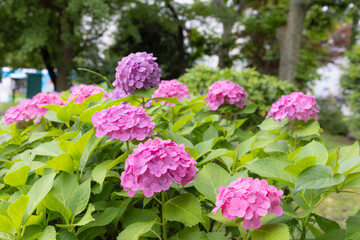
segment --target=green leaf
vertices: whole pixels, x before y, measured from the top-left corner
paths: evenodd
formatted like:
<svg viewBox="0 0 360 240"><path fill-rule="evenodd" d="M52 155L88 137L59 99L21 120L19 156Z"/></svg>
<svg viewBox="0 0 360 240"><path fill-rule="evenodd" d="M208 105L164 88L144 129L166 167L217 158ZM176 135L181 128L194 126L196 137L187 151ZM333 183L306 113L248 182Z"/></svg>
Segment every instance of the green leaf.
<svg viewBox="0 0 360 240"><path fill-rule="evenodd" d="M343 182L346 178L341 174L335 174L335 176L332 172L332 168L327 166L317 165L308 168L301 172L297 178L295 184L295 192L299 191L303 189L318 189L330 187L338 184Z"/></svg>
<svg viewBox="0 0 360 240"><path fill-rule="evenodd" d="M94 130L92 130L93 132L86 146L83 151L80 160L80 162L79 166L81 170L82 171L86 165L87 162L92 153L93 153L100 142L102 138L97 138Z"/></svg>
<svg viewBox="0 0 360 240"><path fill-rule="evenodd" d="M251 150L252 147L255 141L256 138L257 137L253 136L244 141L240 143L237 152L237 160L238 160Z"/></svg>
<svg viewBox="0 0 360 240"><path fill-rule="evenodd" d="M304 137L314 135L319 135L320 126L318 122L319 121L311 121L313 122L308 122L304 123L301 127L296 128L294 131L294 135L298 136L299 137Z"/></svg>
<svg viewBox="0 0 360 240"><path fill-rule="evenodd" d="M358 156L360 151L359 148L359 143L357 142L356 141L353 145L349 146L345 146L340 148L339 155L339 162L352 158L356 157Z"/></svg>
<svg viewBox="0 0 360 240"><path fill-rule="evenodd" d="M315 156L316 158L316 164L319 165L325 165L328 159L328 153L326 148L320 143L316 141L312 141L312 142L306 145L296 154L295 158L295 162L297 162L302 159L309 156Z"/></svg>
<svg viewBox="0 0 360 240"><path fill-rule="evenodd" d="M218 190L220 186L224 186L224 184L230 176L230 174L225 170L218 165L214 163L211 163L207 164L200 170L194 183L195 188L206 198L212 201L215 201L218 194Z"/></svg>
<svg viewBox="0 0 360 240"><path fill-rule="evenodd" d="M141 235L149 231L151 231L150 230L154 224L154 221L150 221L152 222L139 222L132 224L127 227L121 232L117 238L117 240L138 240Z"/></svg>
<svg viewBox="0 0 360 240"><path fill-rule="evenodd" d="M60 231L59 236L58 234L57 240L78 240L77 236L72 232L67 231L69 230L63 230L65 231Z"/></svg>
<svg viewBox="0 0 360 240"><path fill-rule="evenodd" d="M27 180L29 171L30 171L30 167L27 165L25 165L13 171L7 173L4 178L4 183L9 185L12 186L20 186L25 184Z"/></svg>
<svg viewBox="0 0 360 240"><path fill-rule="evenodd" d="M265 147L264 151L268 153L275 152L288 153L288 142L284 140L281 140L271 143Z"/></svg>
<svg viewBox="0 0 360 240"><path fill-rule="evenodd" d="M201 164L203 164L217 158L226 154L230 152L229 150L223 148L221 149L212 150L201 162Z"/></svg>
<svg viewBox="0 0 360 240"><path fill-rule="evenodd" d="M345 239L346 237L346 231L342 229L335 229L317 237L316 240L336 240Z"/></svg>
<svg viewBox="0 0 360 240"><path fill-rule="evenodd" d="M48 143L44 143L38 146L34 149L32 150L32 154L46 156L54 156L54 157L64 153L59 147L59 142L46 142Z"/></svg>
<svg viewBox="0 0 360 240"><path fill-rule="evenodd" d="M186 226L190 227L198 223L203 221L201 211L200 203L190 192L185 194L181 195L167 201L164 206L164 215L167 220L172 221L178 221L182 223Z"/></svg>
<svg viewBox="0 0 360 240"><path fill-rule="evenodd" d="M156 97L158 98L153 98L153 100L158 101L164 101L170 103L177 104L181 104L181 102L176 98L178 97L169 98L171 97Z"/></svg>
<svg viewBox="0 0 360 240"><path fill-rule="evenodd" d="M12 221L6 216L0 215L0 233L2 232L7 233L11 233L12 225ZM1 234L0 236L1 237ZM1 239L3 238L0 238Z"/></svg>
<svg viewBox="0 0 360 240"><path fill-rule="evenodd" d="M251 102L247 105L246 106L246 107L240 111L240 114L250 114L255 112L258 107L257 104L256 104L252 102Z"/></svg>
<svg viewBox="0 0 360 240"><path fill-rule="evenodd" d="M156 208L150 209L146 209L132 208L130 211L126 212L126 214L123 221L123 226L126 227L134 223L139 222L145 222L156 221L160 222L160 219L157 214L156 211L158 211ZM153 226L149 232L143 234L143 237L152 237L156 238L156 237L161 235L161 230L160 225L157 224ZM155 212L154 209L156 210Z"/></svg>
<svg viewBox="0 0 360 240"><path fill-rule="evenodd" d="M213 143L214 139L209 139L209 140L201 142L198 144L194 146L194 148L198 153L197 157L196 159L200 158L202 156L210 151L211 151L212 147L213 147Z"/></svg>
<svg viewBox="0 0 360 240"><path fill-rule="evenodd" d="M91 213L95 211L95 207L90 203L87 210L85 214L80 220L78 223L74 224L74 225L78 226L82 226L85 225L90 222L94 221L96 220L92 217Z"/></svg>
<svg viewBox="0 0 360 240"><path fill-rule="evenodd" d="M69 199L69 209L71 210L72 214L72 216L75 216L82 212L86 207L88 203L90 196L90 179L80 185L77 189L73 189L74 192L73 193Z"/></svg>
<svg viewBox="0 0 360 240"><path fill-rule="evenodd" d="M86 133L79 138L75 143L70 146L68 150L68 154L70 154L74 161L78 162L79 165L79 163L83 153L89 141L95 130L93 129L92 129Z"/></svg>
<svg viewBox="0 0 360 240"><path fill-rule="evenodd" d="M180 130L188 121L190 121L193 116L194 115L189 115L187 116L186 116L176 121L176 123L172 126L171 130L172 132L176 132Z"/></svg>
<svg viewBox="0 0 360 240"><path fill-rule="evenodd" d="M274 224L271 224L265 225L258 229L255 229L253 233L252 234L252 239L255 240L289 240L290 238L289 230L286 224L278 223Z"/></svg>
<svg viewBox="0 0 360 240"><path fill-rule="evenodd" d="M294 186L295 180L293 176L286 172L281 169L283 169L290 164L289 162L279 161L281 160L276 160L273 158L264 158L266 159L261 159L252 161L247 164L246 167L249 170L263 177L273 178L271 179L277 180L291 186Z"/></svg>
<svg viewBox="0 0 360 240"><path fill-rule="evenodd" d="M92 117L96 112L100 112L100 111L104 110L104 106L100 105L96 105L88 109L80 115L79 120L84 123L90 125L92 125Z"/></svg>
<svg viewBox="0 0 360 240"><path fill-rule="evenodd" d="M59 200L58 200L51 192L47 194L42 203L43 203L45 207L52 211L54 211L60 213L63 217L66 223L70 223L69 222L71 215L71 211Z"/></svg>
<svg viewBox="0 0 360 240"><path fill-rule="evenodd" d="M44 175L34 183L27 195L30 199L23 217L23 223L26 222L29 217L35 209L40 202L46 195L49 192L53 185L53 181L55 176L55 173L49 173L51 174Z"/></svg>
<svg viewBox="0 0 360 240"><path fill-rule="evenodd" d="M85 99L84 102L86 104L93 102L98 102L102 100L104 95L104 92L102 91L99 93L97 93L90 96Z"/></svg>
<svg viewBox="0 0 360 240"><path fill-rule="evenodd" d="M343 173L346 177L349 174L358 167L360 166L360 156L357 156L352 158L344 160L343 159L340 163L339 161L339 167L338 172Z"/></svg>
<svg viewBox="0 0 360 240"><path fill-rule="evenodd" d="M62 154L49 161L48 162L45 166L42 167L42 169L45 168L51 168L64 171L69 173L71 174L73 173L75 168L73 160L69 154Z"/></svg>
<svg viewBox="0 0 360 240"><path fill-rule="evenodd" d="M44 231L41 235L38 240L56 240L56 231L54 227L52 226L47 226Z"/></svg>
<svg viewBox="0 0 360 240"><path fill-rule="evenodd" d="M119 208L109 207L107 208L106 208L104 212L100 212L93 215L93 217L95 220L96 221L92 221L81 227L79 229L77 233L78 234L90 228L108 225L111 221L115 220L114 219L118 214L120 210Z"/></svg>
<svg viewBox="0 0 360 240"><path fill-rule="evenodd" d="M214 139L219 137L218 132L218 131L215 127L211 125L204 133L202 139L204 141L211 140L209 139Z"/></svg>
<svg viewBox="0 0 360 240"><path fill-rule="evenodd" d="M178 135L178 134L171 131L166 131L168 136L176 143L179 144L184 144L186 148L193 148L193 144L187 139L182 136Z"/></svg>
<svg viewBox="0 0 360 240"><path fill-rule="evenodd" d="M360 211L358 211L354 216L350 216L346 221L346 239L356 240L360 239Z"/></svg>
<svg viewBox="0 0 360 240"><path fill-rule="evenodd" d="M155 90L155 88L145 89L146 88L142 88L140 89L136 89L134 95L137 96L149 98L151 98Z"/></svg>
<svg viewBox="0 0 360 240"><path fill-rule="evenodd" d="M50 192L50 194L54 195L64 206L69 207L69 203L70 199L78 187L78 183L76 177L67 173L63 172L58 176L56 178L53 185L53 189Z"/></svg>
<svg viewBox="0 0 360 240"><path fill-rule="evenodd" d="M25 195L21 195L19 198L8 207L7 212L10 217L12 222L12 227L17 231L15 232L20 233L20 227L22 224L22 220L27 206L29 201L29 197Z"/></svg>
<svg viewBox="0 0 360 240"><path fill-rule="evenodd" d="M260 129L263 130L273 130L281 128L287 125L289 121L288 119L284 119L280 122L276 121L274 121L272 117L265 119L259 126Z"/></svg>
<svg viewBox="0 0 360 240"><path fill-rule="evenodd" d="M307 156L309 157L305 157L294 164L287 165L283 170L287 172L296 177L304 170L309 167L316 165L316 157L314 156Z"/></svg>
<svg viewBox="0 0 360 240"><path fill-rule="evenodd" d="M239 227L239 224L235 222L237 221L234 219L235 220L231 220L222 216L221 211L219 211L215 214L212 212L208 213L208 216L212 219L217 221L221 223L223 223L229 226L238 227Z"/></svg>
<svg viewBox="0 0 360 240"><path fill-rule="evenodd" d="M322 230L326 233L331 231L335 229L340 229L340 227L338 223L334 221L320 216L316 214L312 214L315 216L316 221L321 229Z"/></svg>

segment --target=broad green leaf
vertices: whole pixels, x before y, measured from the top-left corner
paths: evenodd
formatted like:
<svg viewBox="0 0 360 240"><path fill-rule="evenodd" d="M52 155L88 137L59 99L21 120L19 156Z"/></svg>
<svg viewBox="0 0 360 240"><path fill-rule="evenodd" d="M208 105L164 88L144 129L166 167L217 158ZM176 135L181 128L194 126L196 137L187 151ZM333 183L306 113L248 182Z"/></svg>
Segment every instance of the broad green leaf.
<svg viewBox="0 0 360 240"><path fill-rule="evenodd" d="M316 240L335 240L346 239L346 231L342 229L334 229L324 234L317 237Z"/></svg>
<svg viewBox="0 0 360 240"><path fill-rule="evenodd" d="M360 156L357 156L352 158L344 160L343 159L340 163L339 161L339 168L338 172L343 173L346 177L349 174L358 167L360 166Z"/></svg>
<svg viewBox="0 0 360 240"><path fill-rule="evenodd" d="M106 175L108 166L113 162L112 160L109 160L102 162L93 169L91 174L94 181L98 182L101 186L102 185Z"/></svg>
<svg viewBox="0 0 360 240"><path fill-rule="evenodd" d="M47 226L44 231L39 238L39 240L56 240L56 231L54 227L52 226Z"/></svg>
<svg viewBox="0 0 360 240"><path fill-rule="evenodd" d="M250 114L255 112L258 107L257 104L256 104L252 102L248 103L250 104L247 104L245 108L240 111L240 114Z"/></svg>
<svg viewBox="0 0 360 240"><path fill-rule="evenodd" d="M358 178L355 178L345 183L343 188L346 189L360 189L360 177L356 177Z"/></svg>
<svg viewBox="0 0 360 240"><path fill-rule="evenodd" d="M70 198L69 201L69 209L71 210L72 214L72 216L75 216L82 212L86 207L88 203L90 196L90 179L80 185L77 189L73 189L73 193Z"/></svg>
<svg viewBox="0 0 360 240"><path fill-rule="evenodd" d="M169 98L171 97L159 97L157 98L153 98L153 100L158 101L164 101L170 103L177 104L181 104L181 102L176 98L178 97Z"/></svg>
<svg viewBox="0 0 360 240"><path fill-rule="evenodd" d="M85 99L84 102L86 104L93 102L98 102L102 100L104 95L104 92L102 91L99 93L97 93L90 96Z"/></svg>
<svg viewBox="0 0 360 240"><path fill-rule="evenodd" d="M302 125L301 127L297 127L294 131L294 135L301 137L311 136L312 135L319 135L320 126L318 122L319 121L310 121L312 122L307 122Z"/></svg>
<svg viewBox="0 0 360 240"><path fill-rule="evenodd" d="M194 183L195 188L206 198L212 201L215 201L218 194L218 191L220 186L224 186L224 184L229 177L230 179L230 174L225 170L218 165L214 163L211 163L207 164L198 172L197 177Z"/></svg>
<svg viewBox="0 0 360 240"><path fill-rule="evenodd" d="M93 153L100 142L102 138L97 138L94 130L92 130L93 132L86 146L83 151L80 160L79 167L82 171L86 165L87 162L92 153Z"/></svg>
<svg viewBox="0 0 360 240"><path fill-rule="evenodd" d="M156 212L151 209L146 209L132 208L131 210L126 212L126 216L123 220L123 226L126 227L134 223L139 222L145 222L156 221L160 222L160 219ZM156 238L156 237L161 235L161 230L160 225L156 224L151 228L149 232L143 234L143 237L152 237Z"/></svg>
<svg viewBox="0 0 360 240"><path fill-rule="evenodd" d="M172 132L176 132L180 130L188 121L190 121L193 115L190 115L186 116L176 121L176 123L172 126L171 130Z"/></svg>
<svg viewBox="0 0 360 240"><path fill-rule="evenodd" d="M280 122L276 121L274 121L272 117L265 119L259 126L260 129L263 130L273 130L281 128L287 125L289 121L288 119L284 119Z"/></svg>
<svg viewBox="0 0 360 240"><path fill-rule="evenodd" d="M144 97L149 98L151 98L155 90L155 88L145 89L146 88L142 88L140 89L136 89L135 93L133 94L136 96Z"/></svg>
<svg viewBox="0 0 360 240"><path fill-rule="evenodd" d="M68 155L69 153L73 159L74 160L79 163L83 153L90 139L94 132L94 129L92 129L80 137L75 143L71 145L68 151Z"/></svg>
<svg viewBox="0 0 360 240"><path fill-rule="evenodd" d="M202 140L205 141L212 139L218 138L219 137L218 132L218 131L215 127L211 125L204 133L202 137Z"/></svg>
<svg viewBox="0 0 360 240"><path fill-rule="evenodd" d="M87 124L91 125L92 123L92 117L96 112L100 112L100 111L104 110L104 106L100 105L96 105L88 109L80 115L79 120L84 123Z"/></svg>
<svg viewBox="0 0 360 240"><path fill-rule="evenodd" d="M37 155L48 156L52 156L54 157L64 153L59 147L59 142L46 142L48 143L44 143L38 146L34 149L32 151L33 154Z"/></svg>
<svg viewBox="0 0 360 240"><path fill-rule="evenodd" d="M312 141L312 142L306 145L296 154L295 158L295 162L297 162L302 159L309 156L315 156L316 158L316 164L319 165L325 165L328 159L328 153L326 148L320 143L316 141Z"/></svg>
<svg viewBox="0 0 360 240"><path fill-rule="evenodd" d="M265 147L264 151L268 153L275 152L288 153L288 142L283 140L281 140L271 143Z"/></svg>
<svg viewBox="0 0 360 240"><path fill-rule="evenodd" d="M340 229L340 227L338 223L334 221L323 217L316 214L314 214L315 218L317 223L321 229L322 230L326 233L331 231L335 229Z"/></svg>
<svg viewBox="0 0 360 240"><path fill-rule="evenodd" d="M289 230L286 224L278 223L274 224L271 224L265 225L258 229L255 229L253 233L252 234L252 239L255 240L289 240L290 238Z"/></svg>
<svg viewBox="0 0 360 240"><path fill-rule="evenodd" d="M111 221L115 220L114 219L118 214L120 210L119 208L109 207L107 208L106 208L104 212L100 212L93 215L93 217L95 220L96 221L92 221L83 226L79 228L78 233L77 231L78 234L90 228L96 227L99 226L103 226L108 225Z"/></svg>
<svg viewBox="0 0 360 240"><path fill-rule="evenodd" d="M138 240L141 235L147 232L151 229L154 224L154 221L150 221L152 222L140 222L134 223L125 228L119 235L117 238L117 240Z"/></svg>
<svg viewBox="0 0 360 240"><path fill-rule="evenodd" d="M12 227L18 232L16 233L20 233L20 228L25 211L29 201L29 197L25 195L21 195L21 197L19 198L8 207L7 212L10 217L12 222Z"/></svg>
<svg viewBox="0 0 360 240"><path fill-rule="evenodd" d="M29 217L33 212L42 199L43 199L53 186L53 182L55 175L55 173L49 173L51 174L44 175L34 183L27 195L30 199L25 212L23 219L23 223L25 223Z"/></svg>
<svg viewBox="0 0 360 240"><path fill-rule="evenodd" d="M304 170L309 167L312 166L316 165L316 157L314 156L307 156L309 157L305 157L297 162L293 164L287 165L283 170L287 172L296 177Z"/></svg>
<svg viewBox="0 0 360 240"><path fill-rule="evenodd" d="M69 154L62 154L58 156L51 160L44 166L41 168L51 168L64 171L70 173L71 175L74 171L74 164L73 160Z"/></svg>
<svg viewBox="0 0 360 240"><path fill-rule="evenodd" d="M164 206L164 215L167 220L172 221L177 221L182 223L186 226L190 227L198 223L203 221L201 211L200 203L191 193L185 193L187 194L180 195L174 198L167 201Z"/></svg>
<svg viewBox="0 0 360 240"><path fill-rule="evenodd" d="M229 150L222 148L220 149L216 149L211 151L201 162L201 164L203 164L217 158L226 154L230 152Z"/></svg>
<svg viewBox="0 0 360 240"><path fill-rule="evenodd" d="M72 232L70 232L67 230L62 230L64 231L60 231L59 235L57 236L57 240L78 240L77 236Z"/></svg>
<svg viewBox="0 0 360 240"><path fill-rule="evenodd" d="M346 221L346 239L348 239L355 240L360 239L360 211L358 211L354 216L350 216Z"/></svg>
<svg viewBox="0 0 360 240"><path fill-rule="evenodd" d="M290 164L292 164L290 162L286 162L274 159L275 158L264 158L266 159L261 159L252 161L247 163L246 168L249 170L263 177L266 177L274 179L294 187L295 179L292 175L282 170L284 169L284 168Z"/></svg>
<svg viewBox="0 0 360 240"><path fill-rule="evenodd" d="M201 142L198 144L194 146L194 148L198 153L197 157L196 159L200 158L202 156L210 151L211 151L212 147L213 147L213 143L214 139L209 139L209 140Z"/></svg>
<svg viewBox="0 0 360 240"><path fill-rule="evenodd" d="M49 132L36 132L31 134L27 142L27 143L31 143L40 139L47 137L56 137L61 135L64 134L64 131L59 129L55 129Z"/></svg>
<svg viewBox="0 0 360 240"><path fill-rule="evenodd" d="M95 220L91 215L93 211L94 212L95 211L95 207L90 203L87 210L85 214L80 220L79 222L74 225L78 226L82 226L86 224Z"/></svg>
<svg viewBox="0 0 360 240"><path fill-rule="evenodd" d="M226 238L222 233L214 232L208 232L210 233L206 233L207 237L208 240L227 240L227 236Z"/></svg>
<svg viewBox="0 0 360 240"><path fill-rule="evenodd" d="M237 160L238 160L251 150L252 147L255 141L256 137L254 136L240 143L237 151Z"/></svg>
<svg viewBox="0 0 360 240"><path fill-rule="evenodd" d="M6 216L0 215L0 232L9 233L11 232L12 227L12 223L11 219L10 219Z"/></svg>
<svg viewBox="0 0 360 240"><path fill-rule="evenodd" d="M353 145L349 146L345 146L340 148L339 155L339 162L352 158L353 158L358 156L360 152L359 147L359 143L357 142L356 141Z"/></svg>
<svg viewBox="0 0 360 240"><path fill-rule="evenodd" d="M71 216L71 212L70 209L69 209L50 192L50 193L47 194L43 201L44 206L50 210L53 211L60 213L63 217L66 223L69 223L69 220Z"/></svg>
<svg viewBox="0 0 360 240"><path fill-rule="evenodd" d="M236 223L236 220L231 220L222 216L221 211L219 211L215 214L212 212L208 213L208 217L221 223L223 223L229 226L238 227L239 227L239 223Z"/></svg>
<svg viewBox="0 0 360 240"><path fill-rule="evenodd" d="M64 172L59 175L56 178L53 185L53 189L49 192L53 195L65 206L68 207L71 196L72 196L78 187L78 183L76 177L67 173Z"/></svg>
<svg viewBox="0 0 360 240"><path fill-rule="evenodd" d="M193 144L187 139L182 136L178 135L178 134L171 131L166 131L168 136L176 143L179 144L184 144L186 148L193 148Z"/></svg>
<svg viewBox="0 0 360 240"><path fill-rule="evenodd" d="M27 180L29 171L30 171L30 166L29 168L28 164L6 174L3 180L4 180L4 183L9 185L12 186L20 186L25 184ZM15 165L14 166L15 168Z"/></svg>
<svg viewBox="0 0 360 240"><path fill-rule="evenodd" d="M308 168L301 172L297 178L295 184L295 191L299 191L303 189L318 189L330 187L338 184L344 181L345 177L341 174L335 174L335 176L332 172L332 168L327 166L317 165Z"/></svg>

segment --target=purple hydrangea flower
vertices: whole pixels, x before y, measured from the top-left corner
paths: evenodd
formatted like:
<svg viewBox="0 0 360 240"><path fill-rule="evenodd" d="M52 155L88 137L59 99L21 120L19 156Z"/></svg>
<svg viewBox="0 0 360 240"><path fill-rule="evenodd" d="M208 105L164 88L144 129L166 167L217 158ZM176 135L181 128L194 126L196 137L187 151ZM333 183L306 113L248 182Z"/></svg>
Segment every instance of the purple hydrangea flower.
<svg viewBox="0 0 360 240"><path fill-rule="evenodd" d="M311 117L317 119L318 118L317 113L319 109L316 103L315 97L308 94L305 95L301 92L293 92L292 94L286 95L281 96L281 98L271 106L271 108L266 118L273 117L274 120L281 122L285 118L302 120L307 121Z"/></svg>
<svg viewBox="0 0 360 240"><path fill-rule="evenodd" d="M240 108L243 108L246 103L247 99L247 94L245 90L243 88L236 84L227 80L223 81L217 81L210 86L207 95L205 99L210 110L216 110L222 105L235 105Z"/></svg>
<svg viewBox="0 0 360 240"><path fill-rule="evenodd" d="M96 131L96 136L101 137L105 135L109 136L110 139L119 139L122 141L130 141L134 139L141 141L153 134L153 129L155 124L142 107L137 107L127 104L122 103L119 105L115 105L107 109L95 113L92 117L92 122L95 127Z"/></svg>
<svg viewBox="0 0 360 240"><path fill-rule="evenodd" d="M219 193L216 198L216 207L211 211L216 213L221 209L224 217L231 219L235 219L236 217L244 219L243 224L244 228L248 229L252 228L256 229L261 227L260 217L267 215L267 213L273 213L278 216L283 215L282 203L280 199L283 194L283 190L277 190L275 186L269 185L266 180L262 180L250 178L242 178L240 177L231 183L226 187L221 186L219 189Z"/></svg>
<svg viewBox="0 0 360 240"><path fill-rule="evenodd" d="M118 67L116 69L115 82L114 80L113 85L129 94L134 93L136 89L140 89L143 88L148 89L152 87L158 87L160 81L161 73L161 69L157 66L159 65L155 62L156 58L152 55L145 52L138 52L134 54L132 53L124 58L118 63Z"/></svg>
<svg viewBox="0 0 360 240"><path fill-rule="evenodd" d="M176 80L164 81L165 80L161 81L158 89L156 89L152 97L153 98L164 97L168 97L170 98L175 97L180 101L182 101L183 97L190 98L189 89L188 91L188 86L187 86ZM165 101L159 101L163 104L165 104L171 106L175 106L175 104L169 103Z"/></svg>
<svg viewBox="0 0 360 240"><path fill-rule="evenodd" d="M150 139L143 144L141 142L131 155L129 155L125 162L125 170L121 175L121 184L123 188L127 192L130 197L133 197L138 190L143 191L145 197L152 197L154 193L168 190L170 186L173 182L183 185L183 186L194 181L198 170L195 166L196 162L192 157L190 157L183 144L178 145L170 140Z"/></svg>

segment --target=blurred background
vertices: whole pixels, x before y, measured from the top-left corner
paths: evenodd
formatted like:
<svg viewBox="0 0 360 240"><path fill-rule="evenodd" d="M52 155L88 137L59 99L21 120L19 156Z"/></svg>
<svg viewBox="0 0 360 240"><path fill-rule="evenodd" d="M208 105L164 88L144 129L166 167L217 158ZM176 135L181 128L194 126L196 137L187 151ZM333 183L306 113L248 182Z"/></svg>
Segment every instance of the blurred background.
<svg viewBox="0 0 360 240"><path fill-rule="evenodd" d="M205 94L208 86L215 81L227 79L239 83L249 93L249 99L260 106L253 124L263 118L270 107L281 95L296 91L310 92L316 96L320 109L319 120L325 132L323 139L328 148L335 148L339 145L349 144L360 138L360 81L359 0L134 0L0 0L0 116L21 98L32 97L38 92L65 91L72 85L81 83L106 85L100 77L77 68L86 68L104 75L113 82L117 63L123 57L133 52L144 51L154 54L162 70L162 79L178 79L188 85L192 94ZM335 217L339 217L354 209L342 209L338 206L339 212ZM329 206L325 206L323 211L331 213Z"/></svg>

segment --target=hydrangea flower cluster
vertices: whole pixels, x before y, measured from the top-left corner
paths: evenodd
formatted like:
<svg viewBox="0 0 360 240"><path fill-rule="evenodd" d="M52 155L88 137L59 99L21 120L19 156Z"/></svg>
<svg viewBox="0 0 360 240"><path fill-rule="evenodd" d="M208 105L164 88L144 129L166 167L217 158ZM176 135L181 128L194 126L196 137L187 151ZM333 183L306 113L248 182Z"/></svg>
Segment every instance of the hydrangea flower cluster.
<svg viewBox="0 0 360 240"><path fill-rule="evenodd" d="M243 88L236 84L227 80L223 81L217 81L210 86L207 95L205 99L206 100L210 110L216 110L222 105L235 105L240 108L243 108L246 103L247 99L247 94L245 90Z"/></svg>
<svg viewBox="0 0 360 240"><path fill-rule="evenodd" d="M93 85L89 85L81 84L79 85L78 85L70 87L70 90L71 94L68 99L68 102L72 100L76 97L75 103L80 103L84 102L84 100L92 95L97 94L101 92L104 92L104 98L107 98L108 96L107 92L102 88L98 86Z"/></svg>
<svg viewBox="0 0 360 240"><path fill-rule="evenodd" d="M301 92L294 92L288 95L284 95L276 102L272 105L270 110L266 118L273 117L274 120L281 122L285 118L302 120L307 121L311 117L315 119L318 119L317 113L319 109L316 103L315 97L308 94L305 95Z"/></svg>
<svg viewBox="0 0 360 240"><path fill-rule="evenodd" d="M158 87L160 80L161 74L161 70L158 66L158 64L154 61L158 58L153 57L153 54L149 54L145 52L137 52L136 54L132 53L128 56L124 57L118 62L118 66L116 69L115 82L114 80L113 85L129 94L134 93L136 89L140 89L143 88L148 89L152 87Z"/></svg>
<svg viewBox="0 0 360 240"><path fill-rule="evenodd" d="M163 97L168 97L170 98L175 97L180 101L182 101L183 97L190 98L189 89L188 91L188 86L187 86L176 80L172 80L168 81L161 81L158 90L157 88L152 96L152 98ZM162 105L163 104L171 106L175 106L175 104L169 103L165 101L160 101Z"/></svg>
<svg viewBox="0 0 360 240"><path fill-rule="evenodd" d="M244 219L243 224L244 228L249 229L252 227L256 229L261 227L260 217L267 215L267 213L273 213L280 217L283 213L282 204L280 199L283 194L283 190L277 190L275 186L269 185L266 180L262 180L250 178L243 178L239 177L239 178L226 187L221 186L219 189L219 193L216 199L216 206L211 212L217 213L221 207L223 216L230 219L235 219L236 217Z"/></svg>
<svg viewBox="0 0 360 240"><path fill-rule="evenodd" d="M10 125L19 121L32 120L39 118L46 115L48 109L46 109L41 107L49 104L62 105L65 103L62 100L55 96L48 94L39 93L31 99L25 99L19 104L15 106L8 109L5 114L3 118L6 125Z"/></svg>
<svg viewBox="0 0 360 240"><path fill-rule="evenodd" d="M191 157L189 157L189 153L185 151L185 148L183 144L178 145L170 140L150 139L143 144L141 142L131 155L125 160L125 170L121 175L121 184L123 188L127 192L130 197L134 196L137 190L143 191L145 197L152 197L154 193L168 190L173 181L184 186L188 183L193 182L197 176L196 173L199 170L195 167L196 161Z"/></svg>
<svg viewBox="0 0 360 240"><path fill-rule="evenodd" d="M96 131L96 136L101 137L105 135L109 136L110 139L119 139L122 141L130 141L134 139L141 141L147 137L153 135L153 129L155 124L142 107L137 107L127 104L122 103L119 105L115 105L109 108L93 114L92 118L92 122L95 127Z"/></svg>
<svg viewBox="0 0 360 240"><path fill-rule="evenodd" d="M111 98L116 99L118 99L123 98L128 96L130 94L125 93L123 90L116 87L113 91L111 95Z"/></svg>

